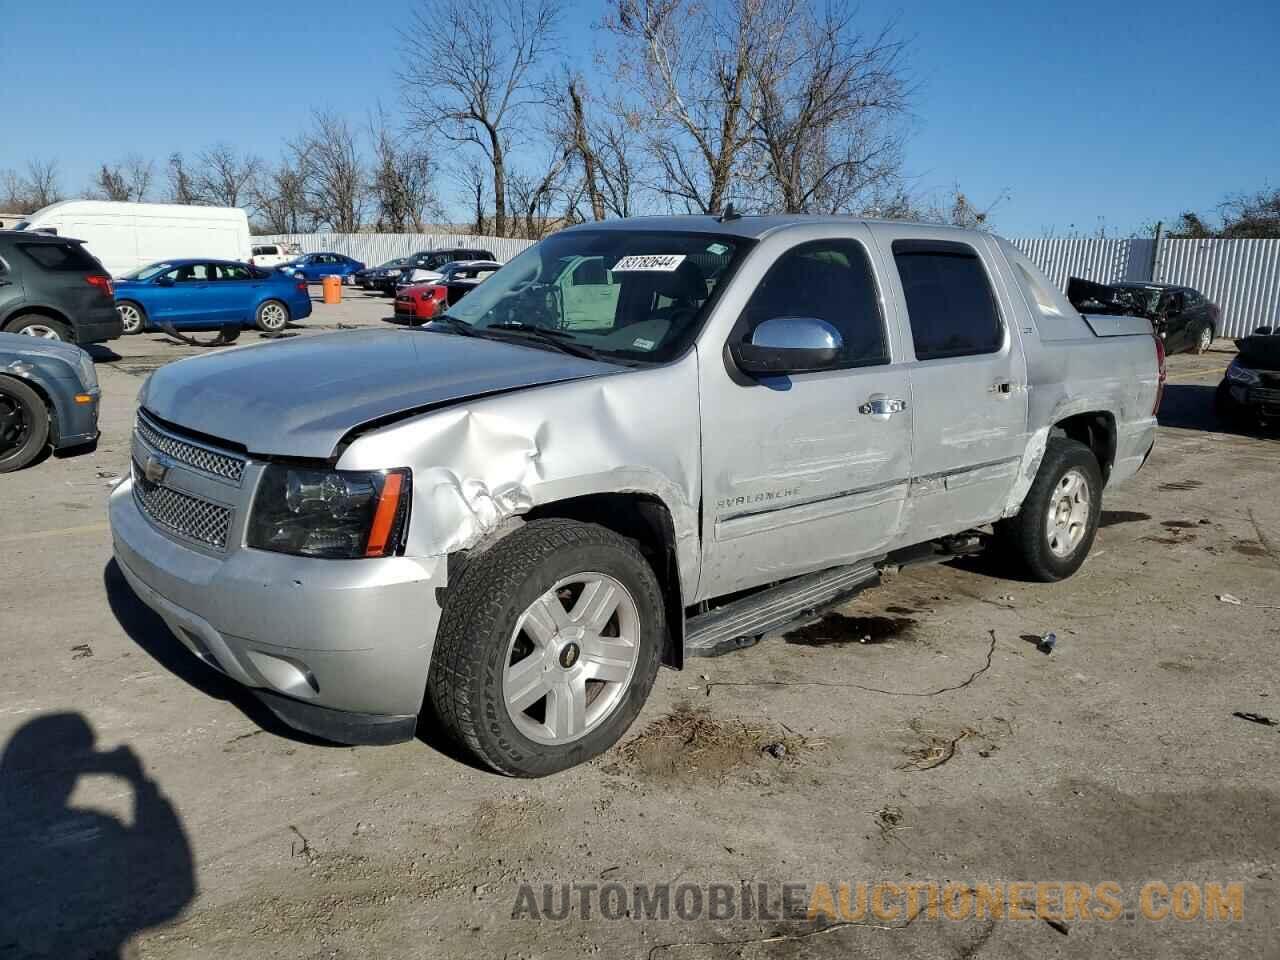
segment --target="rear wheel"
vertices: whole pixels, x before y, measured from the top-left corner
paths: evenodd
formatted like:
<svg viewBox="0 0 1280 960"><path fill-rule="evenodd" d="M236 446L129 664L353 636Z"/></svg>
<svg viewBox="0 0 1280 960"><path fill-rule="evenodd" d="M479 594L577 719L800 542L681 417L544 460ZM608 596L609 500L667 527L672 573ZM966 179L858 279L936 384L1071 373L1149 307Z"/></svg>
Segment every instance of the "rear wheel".
<svg viewBox="0 0 1280 960"><path fill-rule="evenodd" d="M260 331L273 333L283 330L288 323L290 318L287 306L280 301L275 299L266 301L259 306L255 318L255 324Z"/></svg>
<svg viewBox="0 0 1280 960"><path fill-rule="evenodd" d="M14 471L26 466L37 458L48 442L49 428L49 415L42 399L30 386L13 377L0 377L0 473Z"/></svg>
<svg viewBox="0 0 1280 960"><path fill-rule="evenodd" d="M43 315L35 314L28 314L19 317L9 323L6 328L8 332L46 339L68 342L72 340L70 328L63 322Z"/></svg>
<svg viewBox="0 0 1280 960"><path fill-rule="evenodd" d="M132 335L140 333L145 327L145 313L141 305L131 301L120 301L115 305L123 325L123 334Z"/></svg>
<svg viewBox="0 0 1280 960"><path fill-rule="evenodd" d="M1096 534L1101 508L1102 479L1100 467L1092 451L1082 443L1063 437L1050 437L1039 470L1018 514L997 524L998 532L1026 573L1034 579L1047 582L1065 579L1084 563Z"/></svg>
<svg viewBox="0 0 1280 960"><path fill-rule="evenodd" d="M1210 325L1206 323L1201 323L1197 327L1192 336L1192 352L1196 354L1204 354L1210 349L1213 339L1213 331Z"/></svg>
<svg viewBox="0 0 1280 960"><path fill-rule="evenodd" d="M586 761L612 746L633 722L653 686L666 627L660 586L650 565L631 542L602 527L563 519L532 521L468 563L450 593L436 641L428 683L430 698L440 722L476 757L500 773L517 776L544 776Z"/></svg>

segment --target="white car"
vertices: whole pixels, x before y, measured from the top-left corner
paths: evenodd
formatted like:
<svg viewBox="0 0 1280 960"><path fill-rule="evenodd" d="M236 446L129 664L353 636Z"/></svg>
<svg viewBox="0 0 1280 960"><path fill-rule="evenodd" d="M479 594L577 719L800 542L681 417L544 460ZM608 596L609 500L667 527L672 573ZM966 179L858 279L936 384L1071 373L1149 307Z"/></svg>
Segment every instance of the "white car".
<svg viewBox="0 0 1280 960"><path fill-rule="evenodd" d="M253 266L263 268L275 268L291 262L303 254L301 248L298 244L281 244L272 243L254 245L249 263Z"/></svg>

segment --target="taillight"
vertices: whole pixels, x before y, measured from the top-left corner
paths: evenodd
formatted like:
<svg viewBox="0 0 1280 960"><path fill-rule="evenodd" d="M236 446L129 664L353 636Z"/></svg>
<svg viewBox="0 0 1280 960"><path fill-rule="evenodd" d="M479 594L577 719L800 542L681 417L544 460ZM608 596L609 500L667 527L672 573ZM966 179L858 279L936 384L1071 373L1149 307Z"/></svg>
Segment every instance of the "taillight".
<svg viewBox="0 0 1280 960"><path fill-rule="evenodd" d="M114 289L112 281L110 277L105 275L88 275L85 279L90 285L99 289L108 296L114 297Z"/></svg>
<svg viewBox="0 0 1280 960"><path fill-rule="evenodd" d="M296 283L296 289L304 293L309 292L308 286L305 280L301 280Z"/></svg>
<svg viewBox="0 0 1280 960"><path fill-rule="evenodd" d="M1160 406L1167 378L1166 351L1162 338L1157 335L1152 335L1155 343L1158 368L1158 385L1152 412L1152 417L1157 414Z"/></svg>
<svg viewBox="0 0 1280 960"><path fill-rule="evenodd" d="M443 300L446 294L446 289L441 286L437 286L430 289L430 295L433 300Z"/></svg>

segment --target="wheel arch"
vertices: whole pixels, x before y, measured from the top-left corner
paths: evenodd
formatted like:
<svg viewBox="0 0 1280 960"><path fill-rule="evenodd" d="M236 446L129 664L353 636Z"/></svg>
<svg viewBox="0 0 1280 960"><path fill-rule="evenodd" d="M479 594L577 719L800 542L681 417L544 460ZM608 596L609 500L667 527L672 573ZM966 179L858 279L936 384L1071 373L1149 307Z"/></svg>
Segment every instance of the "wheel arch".
<svg viewBox="0 0 1280 960"><path fill-rule="evenodd" d="M1077 413L1057 420L1050 431L1050 436L1063 436L1081 443L1091 450L1098 462L1102 475L1104 487L1108 480L1115 460L1117 447L1117 433L1115 417L1110 411L1101 410Z"/></svg>
<svg viewBox="0 0 1280 960"><path fill-rule="evenodd" d="M449 554L448 581L455 582L467 560L490 549L526 522L543 519L565 519L602 526L634 542L651 565L662 589L668 629L661 655L661 664L677 669L683 668L684 630L685 617L674 519L667 504L657 494L637 492L602 492L584 494L537 505L518 517L509 518L468 549Z"/></svg>

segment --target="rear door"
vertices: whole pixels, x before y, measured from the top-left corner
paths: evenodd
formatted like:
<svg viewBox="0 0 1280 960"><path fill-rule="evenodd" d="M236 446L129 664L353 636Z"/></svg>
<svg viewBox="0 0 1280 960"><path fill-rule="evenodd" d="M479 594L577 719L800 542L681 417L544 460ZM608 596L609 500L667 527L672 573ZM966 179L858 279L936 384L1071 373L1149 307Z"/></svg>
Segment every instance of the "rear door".
<svg viewBox="0 0 1280 960"><path fill-rule="evenodd" d="M698 598L710 598L882 553L899 538L902 509L910 481L913 410L909 403L909 370L897 351L870 250L867 226L852 222L831 229L834 235L797 244L779 252L746 303L731 332L729 342L746 341L761 322L778 317L814 317L839 329L845 348L836 369L762 379L746 378L714 349L700 358L703 439L703 559Z"/></svg>
<svg viewBox="0 0 1280 960"><path fill-rule="evenodd" d="M909 367L913 425L913 477L907 503L906 540L921 542L996 519L1001 515L1016 478L1027 439L1027 377L1017 324L1017 308L995 271L988 268L994 245L982 237L963 240L935 239L906 228L890 227L880 234L887 242L905 312L914 360Z"/></svg>
<svg viewBox="0 0 1280 960"><path fill-rule="evenodd" d="M166 316L175 326L205 324L219 320L218 296L212 288L216 274L216 267L211 263L200 262L182 265L174 268L166 275L174 278L174 284L166 290L167 311Z"/></svg>
<svg viewBox="0 0 1280 960"><path fill-rule="evenodd" d="M255 308L260 294L265 285L265 275L255 275L247 266L230 263L215 264L215 280L211 285L217 296L217 319L228 321L243 321L249 318Z"/></svg>

